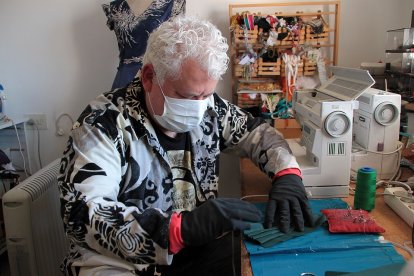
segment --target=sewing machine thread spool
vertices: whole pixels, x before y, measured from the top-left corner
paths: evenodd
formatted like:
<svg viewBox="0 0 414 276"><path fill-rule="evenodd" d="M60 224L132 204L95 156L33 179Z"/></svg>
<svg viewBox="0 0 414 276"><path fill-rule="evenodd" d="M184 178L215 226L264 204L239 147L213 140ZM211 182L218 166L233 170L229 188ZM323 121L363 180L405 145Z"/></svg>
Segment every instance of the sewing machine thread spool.
<svg viewBox="0 0 414 276"><path fill-rule="evenodd" d="M376 170L368 167L363 167L358 170L356 187L354 199L354 209L362 209L368 211L372 211L375 207L375 203L376 181Z"/></svg>

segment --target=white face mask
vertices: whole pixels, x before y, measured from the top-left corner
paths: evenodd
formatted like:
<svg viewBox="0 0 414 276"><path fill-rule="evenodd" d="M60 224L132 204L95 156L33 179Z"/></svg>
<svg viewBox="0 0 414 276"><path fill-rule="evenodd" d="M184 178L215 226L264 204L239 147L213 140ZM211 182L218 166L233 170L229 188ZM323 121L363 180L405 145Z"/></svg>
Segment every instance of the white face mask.
<svg viewBox="0 0 414 276"><path fill-rule="evenodd" d="M182 99L172 98L165 95L160 84L159 86L164 97L164 110L162 115L155 115L154 111L153 109L154 117L159 124L166 129L178 133L182 133L187 132L200 125L205 112L210 102L210 97L203 100L198 100ZM152 105L150 100L151 107L153 110Z"/></svg>

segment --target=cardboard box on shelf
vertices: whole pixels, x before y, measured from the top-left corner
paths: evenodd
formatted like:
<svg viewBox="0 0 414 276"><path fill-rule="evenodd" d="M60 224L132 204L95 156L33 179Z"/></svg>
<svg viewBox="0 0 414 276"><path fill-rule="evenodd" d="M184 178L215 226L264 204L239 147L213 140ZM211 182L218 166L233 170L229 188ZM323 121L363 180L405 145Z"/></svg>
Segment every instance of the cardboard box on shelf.
<svg viewBox="0 0 414 276"><path fill-rule="evenodd" d="M274 127L280 132L281 132L284 137L284 138L288 139L295 138L299 138L301 135L301 128L299 123L294 119L275 119L274 122Z"/></svg>
<svg viewBox="0 0 414 276"><path fill-rule="evenodd" d="M284 119L276 118L278 119L274 119L274 124L277 129L282 128L280 129L289 128L299 128L300 130L300 125L297 121L296 119Z"/></svg>

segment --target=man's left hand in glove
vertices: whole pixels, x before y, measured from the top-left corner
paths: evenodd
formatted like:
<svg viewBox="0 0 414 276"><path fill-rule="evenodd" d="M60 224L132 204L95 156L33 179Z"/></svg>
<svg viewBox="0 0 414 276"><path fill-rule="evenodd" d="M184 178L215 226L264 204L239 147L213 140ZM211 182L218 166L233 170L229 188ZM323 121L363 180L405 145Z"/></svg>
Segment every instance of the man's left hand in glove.
<svg viewBox="0 0 414 276"><path fill-rule="evenodd" d="M305 189L301 179L297 174L288 174L277 177L273 180L272 187L269 193L269 200L266 207L264 226L266 229L276 225L282 232L287 233L293 224L294 229L298 231L304 231L305 224L312 227L313 225L313 218L312 213Z"/></svg>

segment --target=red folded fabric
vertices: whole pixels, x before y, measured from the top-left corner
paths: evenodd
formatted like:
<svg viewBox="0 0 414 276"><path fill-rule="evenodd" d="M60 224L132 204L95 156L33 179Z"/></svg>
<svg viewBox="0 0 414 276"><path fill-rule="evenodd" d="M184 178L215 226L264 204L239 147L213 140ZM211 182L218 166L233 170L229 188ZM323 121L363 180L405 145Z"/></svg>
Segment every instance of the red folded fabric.
<svg viewBox="0 0 414 276"><path fill-rule="evenodd" d="M338 209L322 209L321 212L326 216L329 226L329 231L332 233L382 233L386 230L380 226L376 223L374 219L370 218L369 213L364 210Z"/></svg>

